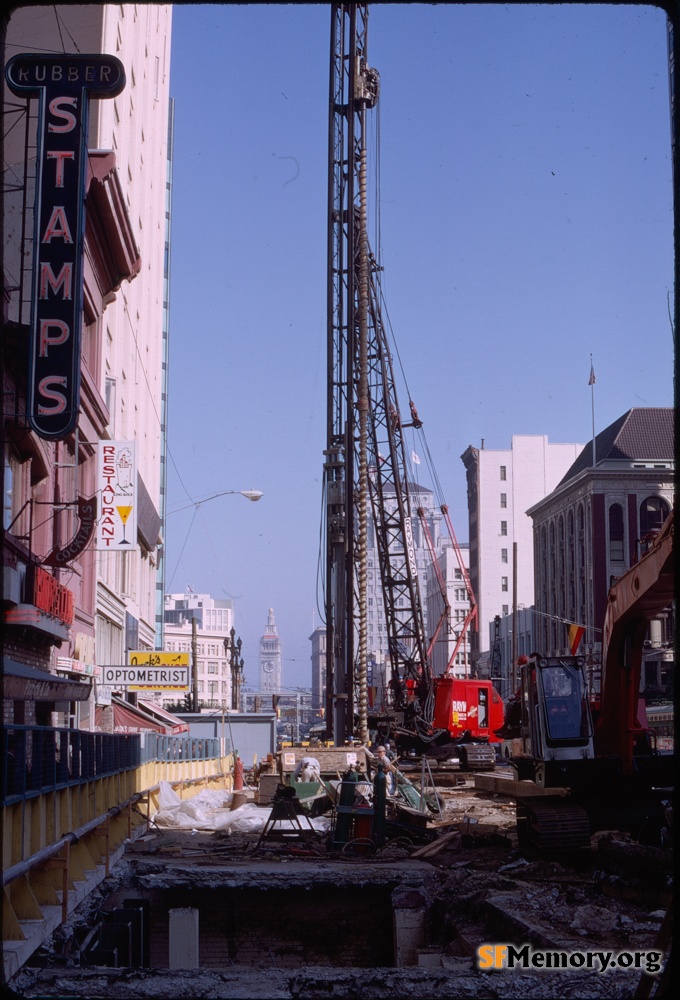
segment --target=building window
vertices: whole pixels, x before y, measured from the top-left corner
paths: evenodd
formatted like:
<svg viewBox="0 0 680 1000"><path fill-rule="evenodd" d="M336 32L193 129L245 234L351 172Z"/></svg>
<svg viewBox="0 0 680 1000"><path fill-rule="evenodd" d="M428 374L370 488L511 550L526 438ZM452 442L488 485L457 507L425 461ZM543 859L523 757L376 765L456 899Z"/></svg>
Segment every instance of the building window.
<svg viewBox="0 0 680 1000"><path fill-rule="evenodd" d="M209 661L207 669L208 674L218 674L218 666L217 662Z"/></svg>
<svg viewBox="0 0 680 1000"><path fill-rule="evenodd" d="M501 493L500 496L500 507L503 508L507 508L507 494L505 493Z"/></svg>
<svg viewBox="0 0 680 1000"><path fill-rule="evenodd" d="M620 504L612 504L609 509L609 553L611 561L624 562L624 528L623 509Z"/></svg>
<svg viewBox="0 0 680 1000"><path fill-rule="evenodd" d="M657 497L648 497L640 504L640 537L644 539L644 536L651 532L660 530L669 513L669 505L664 499Z"/></svg>
<svg viewBox="0 0 680 1000"><path fill-rule="evenodd" d="M500 480L502 481L506 481L507 477L506 470L506 466L500 466Z"/></svg>
<svg viewBox="0 0 680 1000"><path fill-rule="evenodd" d="M503 536L507 536L507 521L501 521L501 523L500 534Z"/></svg>
<svg viewBox="0 0 680 1000"><path fill-rule="evenodd" d="M509 605L505 604L506 605L502 605L502 615L506 617L509 613Z"/></svg>
<svg viewBox="0 0 680 1000"><path fill-rule="evenodd" d="M504 593L508 591L508 577L504 575L501 579L501 589Z"/></svg>
<svg viewBox="0 0 680 1000"><path fill-rule="evenodd" d="M4 483L3 506L3 528L8 530L17 514L18 503L20 492L18 486L20 479L18 474L19 462L12 448L6 445L4 457Z"/></svg>

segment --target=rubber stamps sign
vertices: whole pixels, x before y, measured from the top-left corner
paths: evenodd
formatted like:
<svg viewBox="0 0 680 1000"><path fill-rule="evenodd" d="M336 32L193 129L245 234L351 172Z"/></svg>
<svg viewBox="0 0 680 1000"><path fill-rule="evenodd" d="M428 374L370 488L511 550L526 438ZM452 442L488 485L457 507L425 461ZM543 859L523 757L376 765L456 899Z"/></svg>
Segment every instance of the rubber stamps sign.
<svg viewBox="0 0 680 1000"><path fill-rule="evenodd" d="M38 436L55 441L67 437L75 428L78 416L80 383L80 353L83 287L84 198L87 156L87 114L89 97L112 98L122 91L125 84L124 68L116 57L105 55L53 55L21 54L12 58L4 70L9 88L17 96L36 96L39 102L36 146L36 190L34 212L34 252L32 277L28 412L29 424Z"/></svg>

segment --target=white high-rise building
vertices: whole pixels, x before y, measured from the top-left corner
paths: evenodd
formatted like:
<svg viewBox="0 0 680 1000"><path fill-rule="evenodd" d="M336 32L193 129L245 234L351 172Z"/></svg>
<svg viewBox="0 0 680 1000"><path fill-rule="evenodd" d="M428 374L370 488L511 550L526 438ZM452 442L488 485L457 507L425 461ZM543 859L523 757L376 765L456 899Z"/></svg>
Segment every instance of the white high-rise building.
<svg viewBox="0 0 680 1000"><path fill-rule="evenodd" d="M552 492L583 449L583 444L550 444L546 435L512 435L510 450L495 450L469 446L461 457L467 471L470 561L470 577L478 608L478 648L472 648L473 666L477 665L489 632L489 625L496 615L504 616L511 613L513 606L513 549L516 544L517 562L517 605L528 607L534 602L534 560L532 519L526 513L529 508Z"/></svg>
<svg viewBox="0 0 680 1000"><path fill-rule="evenodd" d="M367 569L367 636L369 703L370 707L383 703L391 676L389 650L389 631L386 620L379 557L374 523L369 511ZM409 489L414 550L418 572L418 584L426 638L430 636L431 628L428 618L428 574L432 565L432 557L427 537L428 532L436 556L440 554L445 543L442 526L443 514L435 505L432 490L411 482ZM396 506L396 502L387 493L386 504ZM419 509L423 511L423 520L416 514Z"/></svg>
<svg viewBox="0 0 680 1000"><path fill-rule="evenodd" d="M215 600L208 594L196 594L190 591L182 594L170 594L165 596L165 651L189 653L191 665L193 633L193 618L196 622L197 700L200 708L212 710L219 709L231 710L232 704L231 658L229 653L230 633L234 623L233 607L231 600ZM156 694L155 699L162 705L175 704L184 700L185 692L164 692Z"/></svg>
<svg viewBox="0 0 680 1000"><path fill-rule="evenodd" d="M460 559L451 543L445 545L436 562L428 568L426 580L426 594L427 620L429 624L428 641L435 639L430 657L433 673L438 676L444 674L451 658L455 654L451 667L454 676L462 678L471 676L471 636L474 623L470 622L465 629L465 623L471 608L465 577L469 567L469 545L459 544ZM450 609L449 616L445 615L444 595L441 590L444 590Z"/></svg>
<svg viewBox="0 0 680 1000"><path fill-rule="evenodd" d="M325 626L317 626L310 637L311 647L312 697L312 708L318 710L326 710L327 653L326 644L326 631Z"/></svg>

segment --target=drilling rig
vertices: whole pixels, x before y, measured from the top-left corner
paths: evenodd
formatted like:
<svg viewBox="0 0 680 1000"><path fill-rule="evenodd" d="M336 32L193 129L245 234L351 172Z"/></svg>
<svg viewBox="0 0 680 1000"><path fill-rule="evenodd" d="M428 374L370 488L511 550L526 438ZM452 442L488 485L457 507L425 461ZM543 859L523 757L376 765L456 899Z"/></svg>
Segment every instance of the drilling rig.
<svg viewBox="0 0 680 1000"><path fill-rule="evenodd" d="M429 657L431 646L426 636L413 537L413 525L404 429L421 425L412 402L408 421L402 423L391 356L382 317L378 262L369 245L367 211L367 120L379 97L379 74L367 64L368 5L334 3L332 7L329 124L328 328L327 332L328 385L327 436L324 467L325 521L325 610L327 653L327 730L337 744L356 738L368 744L367 554L369 525L374 527L388 640L392 732L412 749L462 741L476 748L469 753L483 767L494 767L493 730L502 726L502 702L490 681L470 680L458 696L454 676L434 677ZM446 508L442 507L453 543L457 547ZM476 610L470 587L471 618Z"/></svg>

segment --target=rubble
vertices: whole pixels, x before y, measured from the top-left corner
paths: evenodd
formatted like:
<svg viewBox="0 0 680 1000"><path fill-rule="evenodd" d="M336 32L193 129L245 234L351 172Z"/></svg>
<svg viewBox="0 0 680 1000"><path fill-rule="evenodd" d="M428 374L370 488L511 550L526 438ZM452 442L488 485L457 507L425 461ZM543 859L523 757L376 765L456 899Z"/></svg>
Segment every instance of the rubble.
<svg viewBox="0 0 680 1000"><path fill-rule="evenodd" d="M248 802L231 811L227 800L197 802L182 814L201 823L214 822L206 829L156 826L129 849L95 899L87 900L63 930L9 983L19 997L167 997L336 998L465 998L497 1000L572 998L617 1000L633 996L641 980L641 969L523 969L483 971L477 968L477 948L486 943L504 943L571 952L587 949L662 951L672 858L669 851L640 849L615 832L596 839L592 850L568 861L542 859L519 853L514 832L514 811L505 799L461 786L442 789L442 819L433 822L427 843L402 835L368 856L329 851L323 836L311 852L284 842L264 851L256 845L271 808ZM269 962L216 969L96 969L79 966L74 937L79 919L85 927L114 898L123 899L133 885L143 896L155 890L203 891L253 888L269 892L356 889L360 901L366 888L384 884L399 886L399 894L426 894L428 908L427 939L415 967L278 967L275 954ZM656 905L625 895L624 887L635 884L641 866ZM372 927L358 918L356 934L371 935ZM317 903L316 917L323 922L323 907Z"/></svg>

